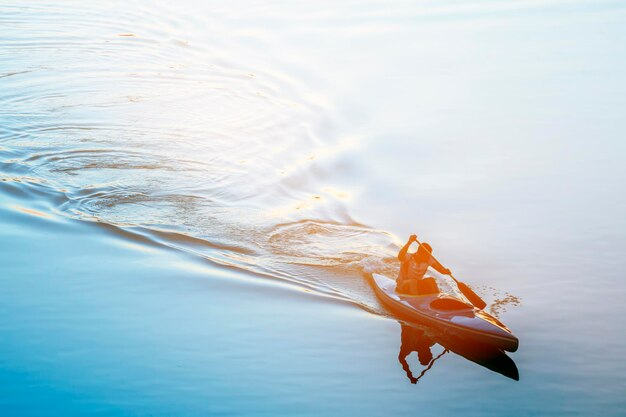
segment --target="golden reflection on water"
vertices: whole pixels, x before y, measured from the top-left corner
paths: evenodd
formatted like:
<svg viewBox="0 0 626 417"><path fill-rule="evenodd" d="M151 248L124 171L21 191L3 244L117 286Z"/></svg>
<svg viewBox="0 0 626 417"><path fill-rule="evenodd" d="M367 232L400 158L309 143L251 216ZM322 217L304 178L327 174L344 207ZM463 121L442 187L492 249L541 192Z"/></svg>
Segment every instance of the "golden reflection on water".
<svg viewBox="0 0 626 417"><path fill-rule="evenodd" d="M53 217L49 214L30 208L28 208L16 205L11 205L12 208L26 214L44 218L51 218Z"/></svg>

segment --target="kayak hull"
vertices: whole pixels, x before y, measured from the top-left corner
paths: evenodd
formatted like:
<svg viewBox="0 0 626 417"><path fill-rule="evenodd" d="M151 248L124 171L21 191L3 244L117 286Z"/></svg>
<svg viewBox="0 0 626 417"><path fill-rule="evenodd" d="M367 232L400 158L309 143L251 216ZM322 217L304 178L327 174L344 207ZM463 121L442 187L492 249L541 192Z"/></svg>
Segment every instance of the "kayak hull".
<svg viewBox="0 0 626 417"><path fill-rule="evenodd" d="M478 309L459 298L445 293L422 295L412 295L400 294L395 291L396 284L394 280L379 274L371 274L372 285L378 297L384 305L396 314L408 320L430 325L444 331L453 337L464 339L512 352L517 350L519 342L507 327L485 311Z"/></svg>

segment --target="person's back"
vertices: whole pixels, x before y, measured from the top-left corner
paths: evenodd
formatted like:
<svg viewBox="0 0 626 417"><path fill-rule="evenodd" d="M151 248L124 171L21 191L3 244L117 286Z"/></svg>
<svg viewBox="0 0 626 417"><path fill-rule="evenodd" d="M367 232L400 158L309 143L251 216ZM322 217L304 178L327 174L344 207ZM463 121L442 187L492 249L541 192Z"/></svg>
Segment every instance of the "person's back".
<svg viewBox="0 0 626 417"><path fill-rule="evenodd" d="M443 274L450 274L450 270L443 267L437 260L432 257L432 247L427 243L421 243L416 253L408 254L408 250L411 244L417 241L416 235L411 235L408 241L398 254L398 258L401 263L401 266L397 281L396 291L408 294L419 294L420 281L422 281L430 265L437 271Z"/></svg>

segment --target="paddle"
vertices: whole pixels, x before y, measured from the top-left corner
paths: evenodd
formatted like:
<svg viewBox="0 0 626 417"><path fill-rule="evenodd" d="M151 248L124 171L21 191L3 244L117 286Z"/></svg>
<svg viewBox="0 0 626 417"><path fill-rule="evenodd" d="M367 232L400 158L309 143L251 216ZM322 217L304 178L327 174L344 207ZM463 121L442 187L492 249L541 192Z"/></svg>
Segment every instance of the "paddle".
<svg viewBox="0 0 626 417"><path fill-rule="evenodd" d="M487 304L468 286L464 283L459 281L450 273L449 275L455 282L461 293L476 307L480 309L484 309ZM415 238L416 243L432 256L436 260L430 251L425 247Z"/></svg>
<svg viewBox="0 0 626 417"><path fill-rule="evenodd" d="M450 351L446 348L443 352L433 359L430 362L426 368L422 371L418 377L413 380L415 381L410 381L414 384L416 384L426 373L426 372L430 370L435 362L436 361L444 355Z"/></svg>

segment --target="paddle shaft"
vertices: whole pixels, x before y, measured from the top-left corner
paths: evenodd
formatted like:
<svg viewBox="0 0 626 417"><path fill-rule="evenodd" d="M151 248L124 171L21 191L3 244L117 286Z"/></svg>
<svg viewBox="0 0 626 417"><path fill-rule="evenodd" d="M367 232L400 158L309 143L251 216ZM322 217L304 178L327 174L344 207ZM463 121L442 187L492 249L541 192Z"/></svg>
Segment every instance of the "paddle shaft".
<svg viewBox="0 0 626 417"><path fill-rule="evenodd" d="M443 352L436 357L431 360L428 365L420 374L417 378L416 378L414 383L417 383L426 373L426 372L430 370L435 362L444 355L450 351L446 348Z"/></svg>

